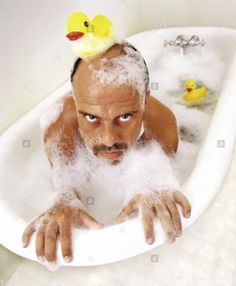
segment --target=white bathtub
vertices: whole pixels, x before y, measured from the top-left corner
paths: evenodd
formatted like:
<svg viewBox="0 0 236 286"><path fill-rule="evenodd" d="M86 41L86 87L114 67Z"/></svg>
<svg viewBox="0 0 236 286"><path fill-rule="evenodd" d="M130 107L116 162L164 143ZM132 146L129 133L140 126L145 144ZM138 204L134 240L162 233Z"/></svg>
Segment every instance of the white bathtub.
<svg viewBox="0 0 236 286"><path fill-rule="evenodd" d="M191 218L187 220L182 218L184 228L189 227L201 215L211 202L219 189L227 172L234 144L236 131L236 31L230 29L209 27L192 28L175 28L152 31L134 35L128 39L142 52L150 67L161 59L177 54L181 57L178 48L163 49L163 43L165 39L172 40L179 34L190 36L195 34L205 39L206 45L203 50L199 48L190 49L187 53L195 53L195 60L199 55L199 60L206 52L209 56L212 51L219 56L224 64L222 71L223 76L219 86L220 93L218 102L210 121L207 131L189 175L182 185L182 190L191 202L192 208ZM26 224L50 205L48 197L52 192L50 180L50 168L43 149L42 138L42 132L39 126L39 117L41 113L61 96L70 90L70 83L67 82L8 129L0 138L0 220L1 226L0 243L12 251L22 256L37 261L33 243L25 250L21 244L21 237ZM113 262L137 255L156 247L165 242L165 236L158 222L155 227L156 239L154 245L147 245L144 240L142 226L138 218L133 218L119 225L108 226L101 230L74 230L73 236L74 246L74 260L69 264L64 263L61 256L60 248L58 248L58 259L61 265L83 266L104 264ZM35 162L35 166L26 179L25 176L29 162ZM224 140L225 146L221 149L217 144L217 140ZM23 140L30 140L30 146L26 147L29 141L25 141L25 147L21 146ZM214 56L211 63L214 65ZM163 85L166 79L162 79Z"/></svg>

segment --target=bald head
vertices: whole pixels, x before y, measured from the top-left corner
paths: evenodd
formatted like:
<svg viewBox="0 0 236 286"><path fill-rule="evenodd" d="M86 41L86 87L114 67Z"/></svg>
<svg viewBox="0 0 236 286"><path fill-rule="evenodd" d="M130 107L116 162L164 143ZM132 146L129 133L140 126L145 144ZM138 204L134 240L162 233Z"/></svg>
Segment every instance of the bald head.
<svg viewBox="0 0 236 286"><path fill-rule="evenodd" d="M72 84L74 82L74 78L79 66L81 67L81 65L85 67L87 65L90 63L95 63L99 64L99 60L100 62L102 58L114 58L114 57L122 54L123 53L121 44L115 43L117 44L115 44L103 53L98 55L95 57L91 58L91 59L86 61L79 58L75 61L71 74L71 80Z"/></svg>
<svg viewBox="0 0 236 286"><path fill-rule="evenodd" d="M139 94L141 102L143 102L148 89L149 77L147 66L141 54L133 46L126 42L115 44L103 53L85 61L85 60L78 59L75 63L71 75L71 80L74 90L79 88L81 85L89 87L96 93L95 87L98 86L98 82L104 86L109 85L117 86L123 85L129 85L136 89Z"/></svg>

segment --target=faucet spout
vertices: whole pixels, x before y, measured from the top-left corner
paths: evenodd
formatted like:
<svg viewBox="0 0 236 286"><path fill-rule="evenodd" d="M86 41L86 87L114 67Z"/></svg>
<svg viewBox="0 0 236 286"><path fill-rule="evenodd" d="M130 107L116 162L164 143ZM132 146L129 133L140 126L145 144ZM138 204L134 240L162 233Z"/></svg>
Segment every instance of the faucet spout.
<svg viewBox="0 0 236 286"><path fill-rule="evenodd" d="M201 39L196 35L194 35L187 39L182 35L178 35L175 40L167 41L166 39L164 42L164 47L172 46L176 47L180 47L183 54L185 54L188 47L192 47L201 46L203 47L205 45L205 41L202 39Z"/></svg>

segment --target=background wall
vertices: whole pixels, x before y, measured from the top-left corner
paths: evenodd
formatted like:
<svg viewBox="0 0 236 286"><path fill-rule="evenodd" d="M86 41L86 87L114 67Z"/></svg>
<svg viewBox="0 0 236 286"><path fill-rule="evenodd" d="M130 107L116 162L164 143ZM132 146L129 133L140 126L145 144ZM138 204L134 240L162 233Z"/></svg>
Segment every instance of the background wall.
<svg viewBox="0 0 236 286"><path fill-rule="evenodd" d="M68 16L72 11L81 10L85 12L91 17L99 13L104 13L112 19L118 32L123 36L148 29L176 26L220 26L236 28L236 0L136 0L50 0L28 0L0 0L0 119L0 133L26 112L69 78L70 70L74 61L70 44L65 37L65 23Z"/></svg>

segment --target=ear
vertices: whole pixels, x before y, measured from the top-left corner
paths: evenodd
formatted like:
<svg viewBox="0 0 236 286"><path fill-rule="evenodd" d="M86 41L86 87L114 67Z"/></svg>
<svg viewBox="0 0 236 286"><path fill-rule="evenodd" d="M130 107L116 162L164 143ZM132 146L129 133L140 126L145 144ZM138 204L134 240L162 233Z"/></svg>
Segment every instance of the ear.
<svg viewBox="0 0 236 286"><path fill-rule="evenodd" d="M146 104L148 97L151 96L151 91L149 89L146 94L145 100L145 104Z"/></svg>

